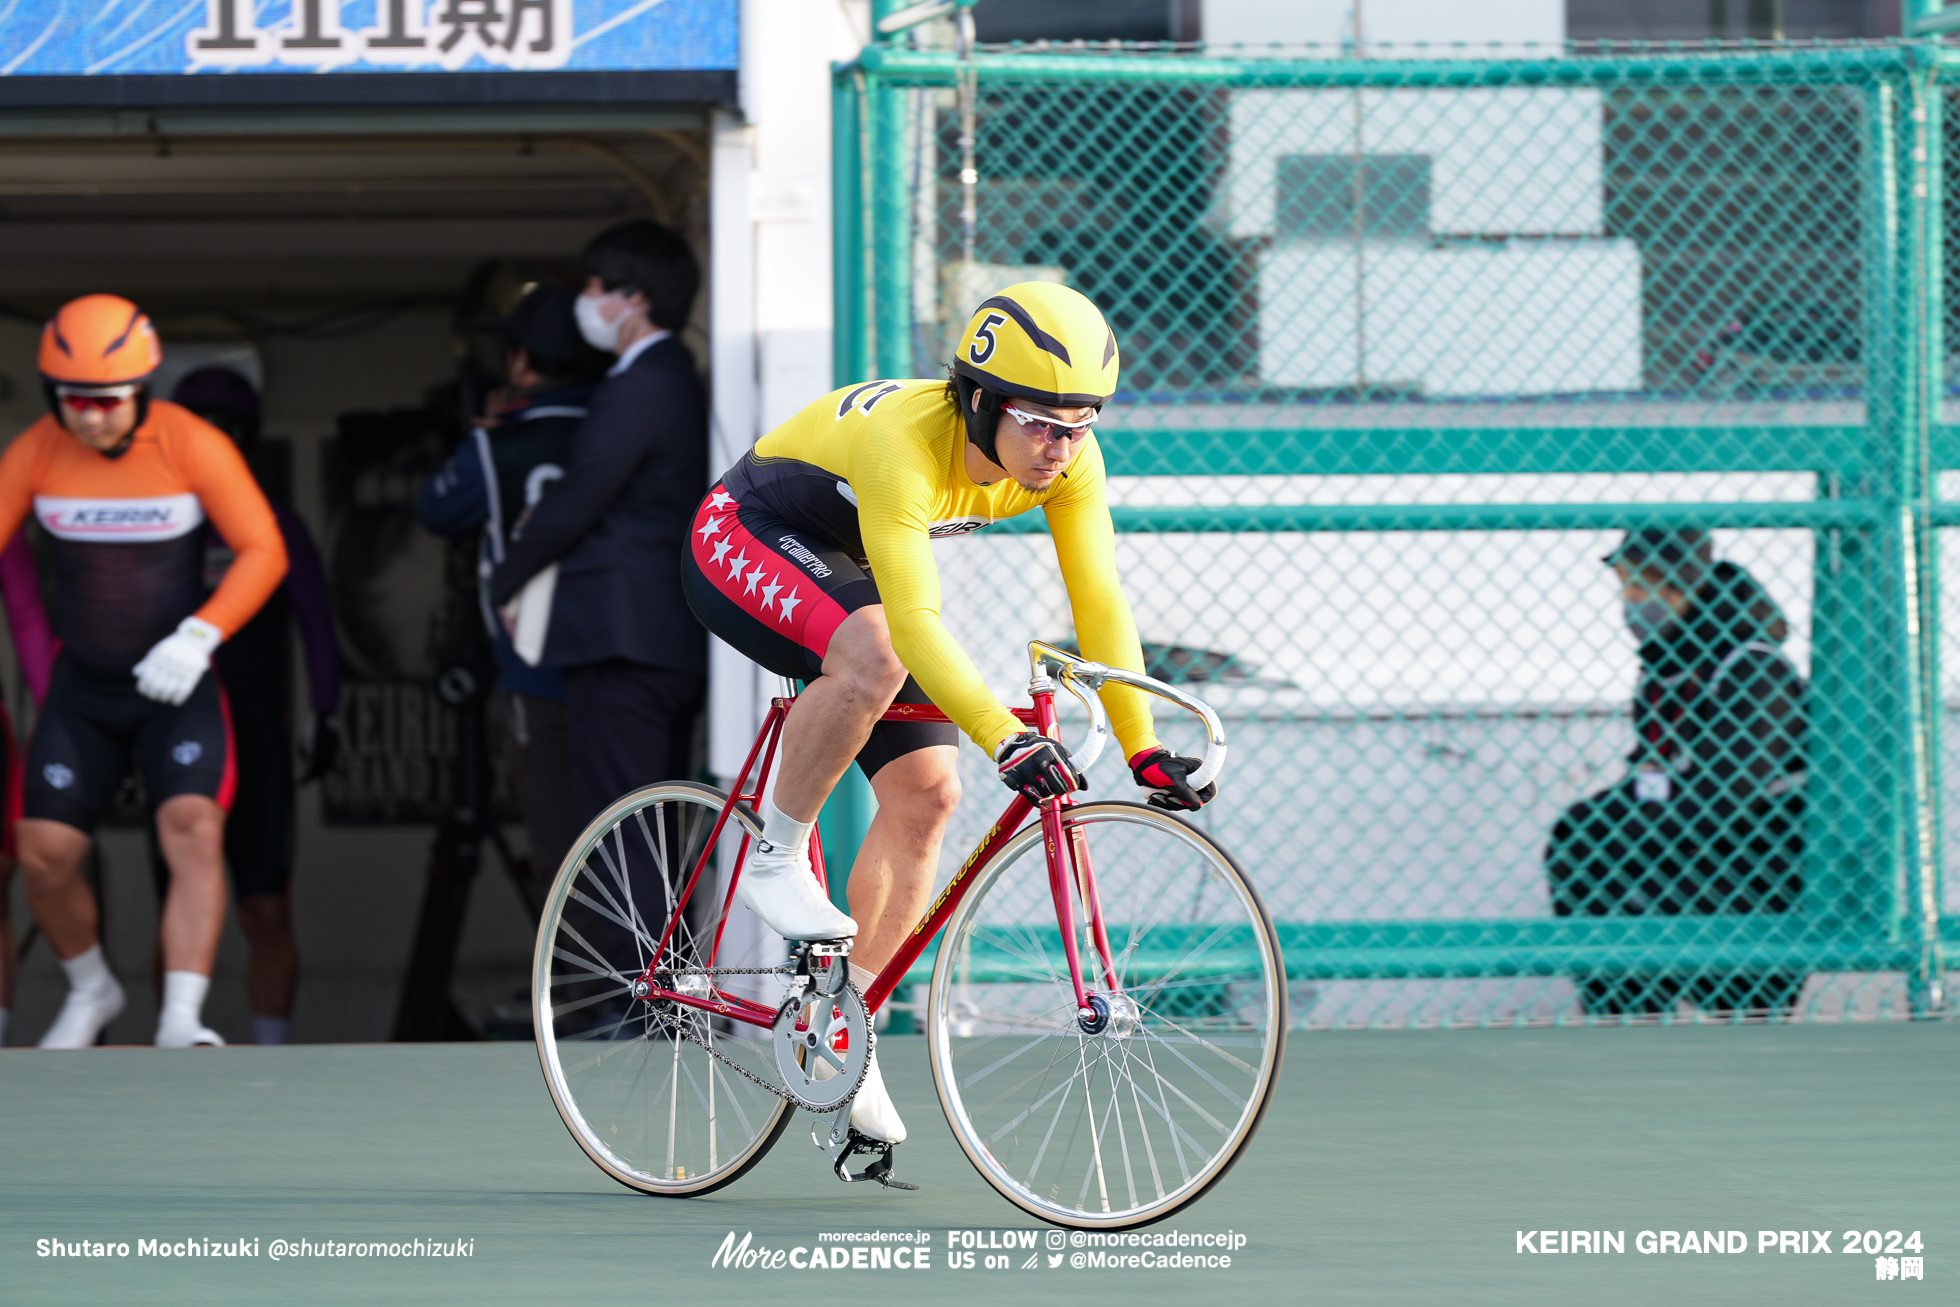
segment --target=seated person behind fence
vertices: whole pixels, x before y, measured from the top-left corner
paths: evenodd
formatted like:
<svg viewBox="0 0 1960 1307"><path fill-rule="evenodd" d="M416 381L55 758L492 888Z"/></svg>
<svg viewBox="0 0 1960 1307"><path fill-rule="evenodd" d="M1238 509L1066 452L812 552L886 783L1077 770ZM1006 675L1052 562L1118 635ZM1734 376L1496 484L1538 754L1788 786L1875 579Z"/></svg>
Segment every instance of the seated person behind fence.
<svg viewBox="0 0 1960 1307"><path fill-rule="evenodd" d="M1774 599L1738 564L1714 561L1708 533L1694 528L1632 530L1606 559L1619 576L1626 620L1639 646L1640 674L1633 706L1635 744L1626 781L1568 807L1554 827L1545 857L1554 911L1558 916L1651 915L1723 916L1795 911L1802 891L1805 685L1780 648L1788 626ZM1685 962L1677 968L1631 973L1598 970L1579 976L1582 1007L1590 1015L1670 1012L1679 998L1711 1011L1786 1011L1797 1001L1805 978L1799 971L1728 971ZM1712 928L1675 936L1687 943L1728 944L1731 931Z"/></svg>

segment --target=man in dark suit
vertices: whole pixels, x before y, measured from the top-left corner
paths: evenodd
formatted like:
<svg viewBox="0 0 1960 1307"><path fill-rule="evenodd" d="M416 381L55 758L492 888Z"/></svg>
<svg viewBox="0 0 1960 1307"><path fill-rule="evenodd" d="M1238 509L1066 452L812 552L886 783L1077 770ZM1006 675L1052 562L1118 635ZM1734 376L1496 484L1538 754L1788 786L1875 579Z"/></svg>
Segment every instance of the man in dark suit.
<svg viewBox="0 0 1960 1307"><path fill-rule="evenodd" d="M617 356L572 441L568 465L527 514L492 578L493 598L502 605L553 562L559 569L541 663L562 669L569 716L573 799L581 825L635 787L686 775L695 719L706 690L706 635L682 596L681 565L691 514L708 485L706 400L691 355L674 334L685 324L701 278L695 259L682 236L651 221L634 221L612 227L591 241L582 255L586 285L575 306L580 331L591 346Z"/></svg>
<svg viewBox="0 0 1960 1307"><path fill-rule="evenodd" d="M507 317L487 326L501 338L507 384L489 393L485 413L445 466L421 488L416 501L416 515L427 530L449 536L480 535L479 568L488 572L507 555L514 526L570 462L572 446L599 377L612 360L588 348L574 319L575 290L542 284L523 294ZM528 829L530 870L541 898L584 824L571 791L571 751L564 681L558 668L527 665L486 605L498 672L498 689L505 697L504 761L510 787Z"/></svg>

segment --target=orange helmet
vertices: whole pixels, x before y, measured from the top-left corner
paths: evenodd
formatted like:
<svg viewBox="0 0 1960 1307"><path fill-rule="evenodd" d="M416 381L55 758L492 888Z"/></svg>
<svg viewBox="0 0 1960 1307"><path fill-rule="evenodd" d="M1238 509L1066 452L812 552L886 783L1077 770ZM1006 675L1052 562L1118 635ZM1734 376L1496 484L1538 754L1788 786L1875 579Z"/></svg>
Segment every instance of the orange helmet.
<svg viewBox="0 0 1960 1307"><path fill-rule="evenodd" d="M135 304L118 296L94 293L68 302L45 326L39 352L39 371L51 383L81 386L108 386L141 382L157 369L163 359L160 343L150 320Z"/></svg>

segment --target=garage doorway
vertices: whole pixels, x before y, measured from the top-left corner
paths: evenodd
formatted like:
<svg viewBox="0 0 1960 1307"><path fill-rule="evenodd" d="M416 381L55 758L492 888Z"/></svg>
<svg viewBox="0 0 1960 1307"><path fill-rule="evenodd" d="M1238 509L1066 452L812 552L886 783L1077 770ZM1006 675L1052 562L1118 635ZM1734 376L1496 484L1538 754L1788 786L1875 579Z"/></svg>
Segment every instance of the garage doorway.
<svg viewBox="0 0 1960 1307"><path fill-rule="evenodd" d="M64 300L95 290L127 295L149 311L164 341L168 384L193 362L226 362L261 383L265 410L262 479L292 501L326 552L340 616L345 753L332 778L301 791L293 912L304 966L292 1038L304 1042L388 1039L422 894L434 815L448 799L458 739L429 688L475 609L442 542L408 525L408 505L425 474L459 439L496 363L487 339L470 325L507 309L528 281L575 283L579 248L600 229L627 218L654 217L686 231L707 269L708 111L694 107L321 108L11 111L0 122L0 441L10 440L44 411L33 360L40 324ZM461 1014L480 1032L522 1012L532 933L516 894L491 858L472 897L452 988ZM132 824L103 832L107 949L132 998L107 1042L147 1043L156 1012L150 960L156 907L141 830ZM244 944L229 922L205 1016L226 1038L249 1039ZM10 1039L28 1043L58 1008L63 982L44 943L24 959ZM7 700L23 734L31 717L7 648ZM294 723L306 721L305 680L296 645L289 658ZM705 294L684 339L706 361ZM17 936L29 920L17 887L12 907Z"/></svg>

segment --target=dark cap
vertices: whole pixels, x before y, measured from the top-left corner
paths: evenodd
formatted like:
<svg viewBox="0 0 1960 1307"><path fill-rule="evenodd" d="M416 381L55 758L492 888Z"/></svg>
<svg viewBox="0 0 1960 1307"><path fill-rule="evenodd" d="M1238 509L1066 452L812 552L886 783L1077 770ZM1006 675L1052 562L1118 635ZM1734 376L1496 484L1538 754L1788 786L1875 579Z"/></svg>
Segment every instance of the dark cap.
<svg viewBox="0 0 1960 1307"><path fill-rule="evenodd" d="M536 357L554 360L573 360L579 358L585 348L575 317L576 291L557 285L541 284L535 286L519 300L507 316L484 324L487 329L498 333Z"/></svg>
<svg viewBox="0 0 1960 1307"><path fill-rule="evenodd" d="M1624 563L1636 568L1653 567L1691 581L1698 578L1702 570L1712 562L1712 542L1707 532L1695 527L1672 528L1650 527L1630 530L1613 550L1601 559L1610 565Z"/></svg>
<svg viewBox="0 0 1960 1307"><path fill-rule="evenodd" d="M205 366L186 374L176 385L170 398L179 405L205 416L213 412L230 414L255 425L261 420L261 400L250 381L233 369L221 366Z"/></svg>

